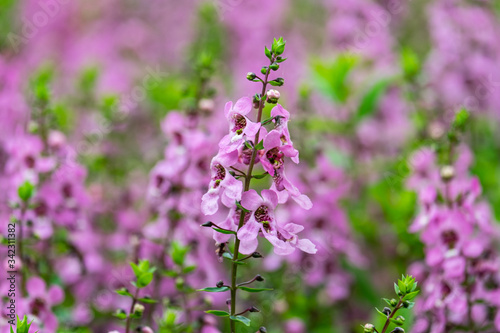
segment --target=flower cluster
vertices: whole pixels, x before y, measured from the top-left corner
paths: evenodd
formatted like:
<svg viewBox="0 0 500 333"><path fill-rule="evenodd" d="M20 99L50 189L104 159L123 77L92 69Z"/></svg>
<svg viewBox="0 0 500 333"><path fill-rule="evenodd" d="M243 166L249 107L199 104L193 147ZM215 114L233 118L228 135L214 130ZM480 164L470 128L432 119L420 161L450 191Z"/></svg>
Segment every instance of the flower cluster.
<svg viewBox="0 0 500 333"><path fill-rule="evenodd" d="M288 127L290 113L277 103L281 94L274 89L266 90L268 84L274 86L283 86L284 78L269 79L270 72L278 70L286 58L282 57L285 47L285 41L281 38L274 41L270 50L265 46L265 54L271 63L261 68L262 78L252 72L247 73L247 80L262 83L262 90L260 94L255 94L253 99L246 97L239 99L235 104L228 102L225 107L224 113L229 125L229 132L219 143L219 151L211 162L211 179L207 193L203 195L201 204L202 212L207 215L213 215L219 211L220 203L230 209L227 218L218 224L210 221L202 226L214 228L214 237L219 246L219 254L232 262L231 286L225 285L222 280L217 283L216 288L210 287L201 290L209 292L218 292L231 291L230 312L212 310L208 313L230 317L231 332L235 332L235 323L240 322L248 326L251 320L241 315L247 312L259 312L253 305L237 315L236 311L236 293L238 289L253 292L270 290L266 288L255 289L244 286L251 283L265 281L260 275L245 283L236 284L237 269L244 259L263 257L256 250L258 246L258 237L263 236L273 245L275 254L288 255L298 249L310 253L317 253L313 243L306 239L299 239L297 235L305 227L292 223L283 223L276 218L275 209L279 203L285 203L290 197L305 209L310 209L312 204L309 198L301 193L297 187L285 175L285 162L288 157L295 163L299 163L299 154L293 145ZM273 180L270 188L262 190L260 194L249 186L253 178L262 179L269 175ZM261 120L265 103L276 104L271 110L269 119ZM235 235L235 243L233 253L225 247L231 236ZM253 122L249 117L253 108L257 109L257 118ZM264 172L256 175L252 171L260 164ZM248 255L244 258L239 258L240 253ZM272 127L267 130L266 125ZM241 170L247 168L246 172Z"/></svg>
<svg viewBox="0 0 500 333"><path fill-rule="evenodd" d="M430 150L424 149L413 157L415 167L414 174L409 181L409 185L419 193L420 211L410 228L410 232L418 232L425 247L425 261L413 264L411 271L422 281L422 300L416 310L419 318L414 326L414 332L447 332L455 328L463 328L469 331L479 331L494 322L498 331L500 327L499 297L500 293L498 272L500 261L495 247L499 234L494 224L488 204L480 200L481 186L477 178L470 176L468 171L472 158L471 154L465 146L458 146L458 157L454 163L438 167L436 154Z"/></svg>
<svg viewBox="0 0 500 333"><path fill-rule="evenodd" d="M302 194L298 189L285 175L285 163L287 156L295 163L299 163L299 152L294 148L288 128L290 113L278 104L271 111L271 118L263 122L274 126L268 131L259 119L255 122L248 118L254 104L251 98L245 97L238 100L235 104L228 102L225 107L225 116L229 124L229 134L223 137L219 144L219 152L211 161L211 178L209 189L202 197L202 211L207 215L214 215L219 209L219 202L230 209L227 218L218 225L222 228L236 232L241 243L240 252L249 255L257 249L259 235L264 236L274 247L277 254L290 254L297 248L309 253L315 253L315 246L307 239L298 240L297 234L304 228L292 223L283 224L276 220L274 212L278 203L285 203L290 197L305 209L310 209L312 205L308 197ZM260 163L266 173L256 177L262 178L267 174L274 179L270 189L263 190L260 195L254 190L245 189L239 178L244 178L247 182L256 175L246 174L240 170L250 165L249 172ZM216 230L214 237L218 243L228 242L230 235L220 236ZM239 227L238 222L242 211L247 213L243 225ZM275 94L273 90L269 90L266 95ZM264 138L257 143L262 132Z"/></svg>

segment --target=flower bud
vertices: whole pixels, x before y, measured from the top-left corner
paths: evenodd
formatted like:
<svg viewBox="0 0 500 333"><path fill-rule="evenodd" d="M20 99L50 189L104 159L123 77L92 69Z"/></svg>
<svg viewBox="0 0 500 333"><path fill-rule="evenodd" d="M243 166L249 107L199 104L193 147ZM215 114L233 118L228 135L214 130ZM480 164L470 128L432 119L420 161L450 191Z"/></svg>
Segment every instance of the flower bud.
<svg viewBox="0 0 500 333"><path fill-rule="evenodd" d="M274 63L270 65L269 68L270 68L275 71L279 69L279 65L276 63Z"/></svg>
<svg viewBox="0 0 500 333"><path fill-rule="evenodd" d="M397 327L392 331L390 332L393 333L403 333L405 332L403 328L399 327Z"/></svg>
<svg viewBox="0 0 500 333"><path fill-rule="evenodd" d="M264 281L264 279L261 275L257 275L255 278L256 281L260 282Z"/></svg>
<svg viewBox="0 0 500 333"><path fill-rule="evenodd" d="M133 313L136 314L142 315L143 311L144 313L145 307L141 304L135 304L133 308Z"/></svg>
<svg viewBox="0 0 500 333"><path fill-rule="evenodd" d="M440 173L442 180L448 182L446 181L450 181L455 175L455 171L453 166L448 165L441 167Z"/></svg>
<svg viewBox="0 0 500 333"><path fill-rule="evenodd" d="M267 329L264 327L260 327L259 332L257 333L267 333Z"/></svg>
<svg viewBox="0 0 500 333"><path fill-rule="evenodd" d="M398 302L397 300L393 298L393 299L390 300L390 305L394 307L397 306Z"/></svg>
<svg viewBox="0 0 500 333"><path fill-rule="evenodd" d="M221 280L217 282L216 287L219 288L223 287L224 284L225 283Z"/></svg>
<svg viewBox="0 0 500 333"><path fill-rule="evenodd" d="M397 325L403 325L405 321L405 318L402 316L398 316L398 317L394 319L394 323Z"/></svg>
<svg viewBox="0 0 500 333"><path fill-rule="evenodd" d="M252 72L248 72L247 75L247 79L251 81L252 81L256 78L256 74Z"/></svg>
<svg viewBox="0 0 500 333"><path fill-rule="evenodd" d="M267 73L268 69L268 67L267 66L263 66L261 69L261 73L264 75Z"/></svg>
<svg viewBox="0 0 500 333"><path fill-rule="evenodd" d="M256 252L252 253L252 258L261 258L263 257L259 252Z"/></svg>
<svg viewBox="0 0 500 333"><path fill-rule="evenodd" d="M371 333L375 332L375 326L372 324L368 323L363 326L363 328L365 333Z"/></svg>
<svg viewBox="0 0 500 333"><path fill-rule="evenodd" d="M260 94L255 94L253 97L252 104L253 102L253 108L258 109L260 106L261 98Z"/></svg>
<svg viewBox="0 0 500 333"><path fill-rule="evenodd" d="M279 91L273 89L269 89L266 94L267 98L267 102L272 104L276 104L278 101L280 97L280 95Z"/></svg>
<svg viewBox="0 0 500 333"><path fill-rule="evenodd" d="M389 316L391 313L391 309L387 307L383 307L385 308L381 311L386 315Z"/></svg>
<svg viewBox="0 0 500 333"><path fill-rule="evenodd" d="M259 312L261 311L257 308L253 306L247 310L250 312Z"/></svg>
<svg viewBox="0 0 500 333"><path fill-rule="evenodd" d="M198 104L198 108L202 111L209 112L213 111L215 104L213 100L211 99L204 99L200 99L200 100Z"/></svg>
<svg viewBox="0 0 500 333"><path fill-rule="evenodd" d="M138 326L136 330L137 332L144 333L154 333L154 332L150 327L146 326Z"/></svg>

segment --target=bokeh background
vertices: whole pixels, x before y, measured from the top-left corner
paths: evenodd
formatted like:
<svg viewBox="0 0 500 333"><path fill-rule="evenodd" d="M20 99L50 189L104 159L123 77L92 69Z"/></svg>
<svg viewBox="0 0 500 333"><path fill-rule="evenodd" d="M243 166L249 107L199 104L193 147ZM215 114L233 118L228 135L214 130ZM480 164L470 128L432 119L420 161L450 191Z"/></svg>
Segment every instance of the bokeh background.
<svg viewBox="0 0 500 333"><path fill-rule="evenodd" d="M27 278L38 292L18 299L18 314L32 317L41 332L123 332L123 324L111 315L116 309L130 307L128 299L114 293L133 277L128 263L142 257L160 267L148 293L162 302L147 307L142 323L160 332L227 332L227 323L203 313L211 307L224 307L225 297L192 291L228 278L228 266L218 261L211 231L198 226L207 221L198 207L210 179L209 164L227 127L223 114L224 103L255 94L260 88L246 79L246 72L258 72L266 62L264 47L281 35L286 41L285 61L276 73L285 79L279 102L292 114L290 129L302 163L286 170L313 202L314 208L308 212L293 205L280 207L279 217L306 226L305 233L320 249L315 256L297 252L287 257L279 257L263 242L258 250L265 256L243 271L242 276L262 274L275 291L248 296L242 303L255 304L262 312L251 315L252 327L241 327L241 332L254 332L265 325L269 332L361 332L364 322L382 322L373 307L383 307L380 297L391 297L393 280L408 271L425 280L426 240L409 228L425 206L415 190L425 177L417 173L434 172L426 154L432 150L439 157L455 138L457 148L451 161L468 177L477 177L482 188L481 209L491 226L491 253L498 252L496 222L500 216L500 131L500 6L498 1L432 0L351 0L216 0L212 1L134 0L83 1L71 0L0 0L0 215L3 222L20 212L15 206L18 186L28 178L38 188L24 225ZM469 116L459 134L452 131L459 110L467 110ZM474 321L494 322L495 306L490 307ZM443 329L419 328L418 332L468 332L458 327ZM181 265L173 259L173 254L186 247L187 255ZM408 332L418 316L407 310ZM498 277L497 259L493 260L492 282ZM0 284L4 297L7 284L3 278ZM183 269L194 264L197 268L186 273ZM8 333L5 316L0 323Z"/></svg>

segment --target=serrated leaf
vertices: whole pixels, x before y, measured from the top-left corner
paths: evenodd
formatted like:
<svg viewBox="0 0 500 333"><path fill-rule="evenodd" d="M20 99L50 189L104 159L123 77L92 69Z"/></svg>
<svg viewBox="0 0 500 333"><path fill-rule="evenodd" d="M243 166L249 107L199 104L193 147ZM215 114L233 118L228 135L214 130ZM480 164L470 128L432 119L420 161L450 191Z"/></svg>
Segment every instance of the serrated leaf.
<svg viewBox="0 0 500 333"><path fill-rule="evenodd" d="M215 310L209 310L204 312L208 314L213 314L213 315L221 317L225 317L230 316L230 313L226 312L227 311Z"/></svg>
<svg viewBox="0 0 500 333"><path fill-rule="evenodd" d="M234 321L238 321L242 323L247 326L250 326L251 320L243 316L239 315L237 316L230 316L230 319Z"/></svg>
<svg viewBox="0 0 500 333"><path fill-rule="evenodd" d="M238 288L244 291L255 293L256 292L268 291L272 291L274 289L270 288L253 288L242 286L238 287Z"/></svg>
<svg viewBox="0 0 500 333"><path fill-rule="evenodd" d="M222 286L224 287L207 287L202 289L198 289L197 291L214 292L224 292L230 290L230 288L226 286Z"/></svg>

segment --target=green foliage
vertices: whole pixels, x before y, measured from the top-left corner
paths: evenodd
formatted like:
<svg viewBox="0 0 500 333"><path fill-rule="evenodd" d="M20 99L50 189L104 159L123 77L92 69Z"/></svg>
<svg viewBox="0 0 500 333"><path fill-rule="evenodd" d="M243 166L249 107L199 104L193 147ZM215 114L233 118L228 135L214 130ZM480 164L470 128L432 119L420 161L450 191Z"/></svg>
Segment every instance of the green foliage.
<svg viewBox="0 0 500 333"><path fill-rule="evenodd" d="M400 60L403 71L406 78L411 80L415 78L419 72L421 67L420 60L417 54L409 48L402 48L400 56Z"/></svg>
<svg viewBox="0 0 500 333"><path fill-rule="evenodd" d="M27 316L24 316L22 320L21 320L19 316L17 316L16 333L31 333L29 332L32 322L33 321L28 322L28 320ZM14 333L12 326L10 328L10 333ZM37 333L38 331L34 332Z"/></svg>
<svg viewBox="0 0 500 333"><path fill-rule="evenodd" d="M140 260L138 266L134 263L129 263L132 268L136 278L136 281L131 284L135 285L138 288L143 288L149 285L151 282L153 278L153 274L156 269L156 267L150 267L150 264L148 260Z"/></svg>
<svg viewBox="0 0 500 333"><path fill-rule="evenodd" d="M346 54L342 54L332 61L330 62L318 59L312 61L313 80L316 86L322 91L324 95L329 96L337 103L342 103L346 102L351 93L348 78L349 80L349 75L358 62L358 57Z"/></svg>
<svg viewBox="0 0 500 333"><path fill-rule="evenodd" d="M18 195L21 200L25 202L29 201L32 197L35 191L35 186L28 181L25 181L18 189Z"/></svg>

